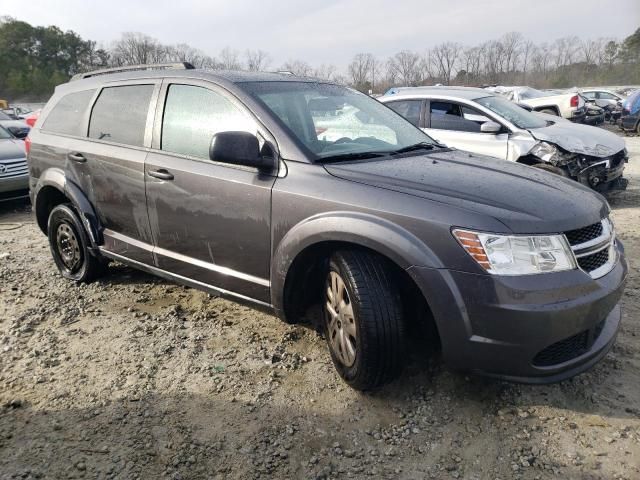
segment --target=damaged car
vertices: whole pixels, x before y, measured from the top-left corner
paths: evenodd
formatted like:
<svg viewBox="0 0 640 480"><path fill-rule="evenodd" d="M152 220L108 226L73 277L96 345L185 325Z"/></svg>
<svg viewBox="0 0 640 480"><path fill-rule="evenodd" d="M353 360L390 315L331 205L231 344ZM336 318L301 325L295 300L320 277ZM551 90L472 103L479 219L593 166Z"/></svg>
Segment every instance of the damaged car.
<svg viewBox="0 0 640 480"><path fill-rule="evenodd" d="M599 192L626 189L627 181L622 176L628 156L624 141L621 137L599 128L576 124L548 115L528 111L503 97L483 89L464 87L414 87L390 92L378 99L406 118L438 141L451 147L529 165L569 177Z"/></svg>

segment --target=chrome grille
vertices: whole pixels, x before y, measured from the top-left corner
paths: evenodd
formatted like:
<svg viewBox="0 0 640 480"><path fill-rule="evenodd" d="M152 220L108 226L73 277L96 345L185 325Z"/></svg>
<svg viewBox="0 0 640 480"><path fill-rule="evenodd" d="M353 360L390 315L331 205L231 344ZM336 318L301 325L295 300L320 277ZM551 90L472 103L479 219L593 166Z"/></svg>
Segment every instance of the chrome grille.
<svg viewBox="0 0 640 480"><path fill-rule="evenodd" d="M0 178L8 178L20 176L24 175L28 173L28 167L27 163L26 158L20 158L18 159L10 159L0 160Z"/></svg>
<svg viewBox="0 0 640 480"><path fill-rule="evenodd" d="M610 272L613 268L617 259L617 252L615 246L615 233L613 225L609 219L605 218L601 222L578 229L565 232L566 239L570 245L576 259L577 265L593 278L599 278Z"/></svg>

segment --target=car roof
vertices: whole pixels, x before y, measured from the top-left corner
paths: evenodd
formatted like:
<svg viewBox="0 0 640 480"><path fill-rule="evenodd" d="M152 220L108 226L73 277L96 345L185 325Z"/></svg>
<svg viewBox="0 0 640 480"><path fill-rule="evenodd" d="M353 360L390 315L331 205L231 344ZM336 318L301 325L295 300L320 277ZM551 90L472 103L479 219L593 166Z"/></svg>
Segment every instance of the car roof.
<svg viewBox="0 0 640 480"><path fill-rule="evenodd" d="M251 82L298 82L333 83L328 81L310 77L302 77L286 72L259 72L194 69L148 69L144 70L134 70L109 73L102 73L80 79L72 79L67 83L60 85L56 88L66 91L81 90L89 88L97 88L107 83L132 80L172 78L186 78L200 80L207 80L222 85L230 85Z"/></svg>
<svg viewBox="0 0 640 480"><path fill-rule="evenodd" d="M421 87L403 87L390 89L381 99L389 99L393 97L419 97L442 96L454 97L472 100L484 97L495 96L495 93L481 88L469 87L441 86L425 86Z"/></svg>

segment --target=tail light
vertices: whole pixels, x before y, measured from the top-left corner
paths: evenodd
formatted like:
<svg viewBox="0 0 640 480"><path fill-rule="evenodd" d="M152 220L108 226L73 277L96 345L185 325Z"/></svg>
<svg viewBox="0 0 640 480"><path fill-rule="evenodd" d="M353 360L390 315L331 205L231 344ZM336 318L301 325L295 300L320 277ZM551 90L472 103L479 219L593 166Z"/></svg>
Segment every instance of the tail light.
<svg viewBox="0 0 640 480"><path fill-rule="evenodd" d="M578 107L579 103L579 96L577 95L575 95L571 97L570 104L571 107Z"/></svg>
<svg viewBox="0 0 640 480"><path fill-rule="evenodd" d="M29 136L27 136L24 140L25 146L25 150L27 155L30 153L31 143Z"/></svg>

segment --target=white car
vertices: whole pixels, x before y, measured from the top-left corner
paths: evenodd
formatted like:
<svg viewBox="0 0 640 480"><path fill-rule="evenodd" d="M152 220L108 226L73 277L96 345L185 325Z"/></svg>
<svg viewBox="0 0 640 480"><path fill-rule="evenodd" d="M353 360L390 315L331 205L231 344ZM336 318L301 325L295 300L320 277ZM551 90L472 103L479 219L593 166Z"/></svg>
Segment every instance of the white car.
<svg viewBox="0 0 640 480"><path fill-rule="evenodd" d="M621 96L609 90L592 88L588 88L586 89L582 89L580 93L589 100L593 100L596 105L600 107L604 107L609 106L616 107L624 101L624 97Z"/></svg>
<svg viewBox="0 0 640 480"><path fill-rule="evenodd" d="M516 103L530 107L535 111L562 117L575 122L581 122L584 118L586 111L584 98L574 92L557 93L540 91L533 88L524 86L512 87L496 86L498 87L488 87L487 90L503 95L510 100Z"/></svg>
<svg viewBox="0 0 640 480"><path fill-rule="evenodd" d="M624 140L615 134L599 128L576 124L560 118L534 112L530 112L501 96L484 89L461 87L414 87L391 91L378 99L442 144L462 150L526 164L564 175L599 191L625 188L627 181L621 177L628 157Z"/></svg>

